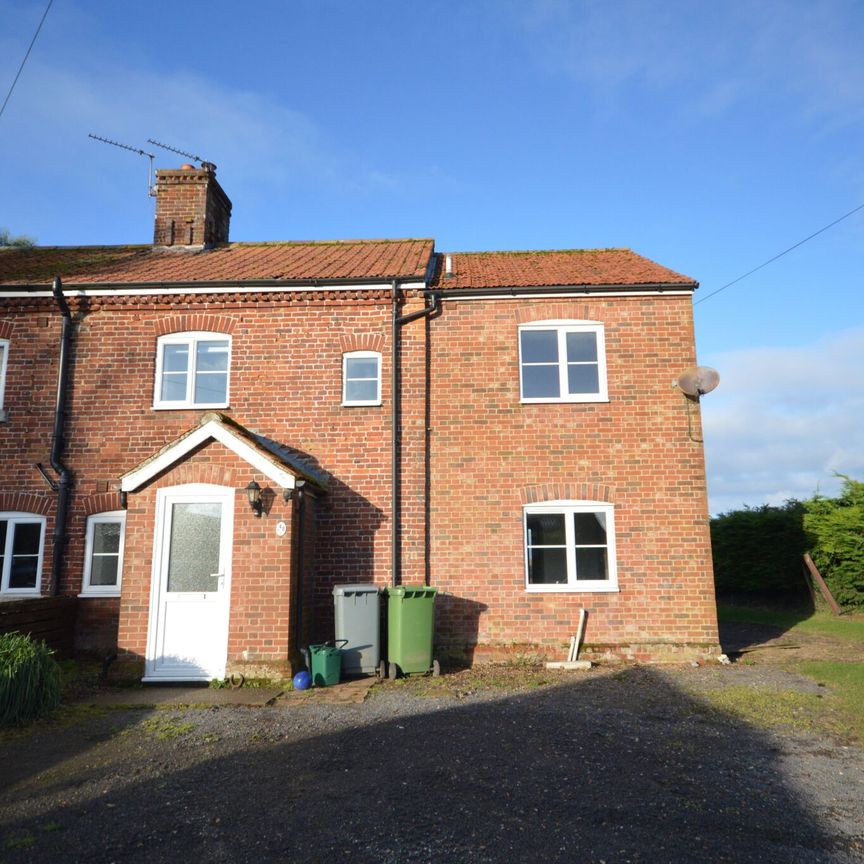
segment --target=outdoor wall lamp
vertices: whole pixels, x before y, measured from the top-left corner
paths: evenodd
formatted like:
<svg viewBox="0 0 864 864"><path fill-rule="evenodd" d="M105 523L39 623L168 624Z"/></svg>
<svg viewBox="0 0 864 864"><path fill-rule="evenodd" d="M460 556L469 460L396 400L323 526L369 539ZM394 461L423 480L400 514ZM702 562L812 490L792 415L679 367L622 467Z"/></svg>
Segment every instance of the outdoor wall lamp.
<svg viewBox="0 0 864 864"><path fill-rule="evenodd" d="M257 517L261 516L263 511L262 490L259 484L253 478L245 489L250 506Z"/></svg>

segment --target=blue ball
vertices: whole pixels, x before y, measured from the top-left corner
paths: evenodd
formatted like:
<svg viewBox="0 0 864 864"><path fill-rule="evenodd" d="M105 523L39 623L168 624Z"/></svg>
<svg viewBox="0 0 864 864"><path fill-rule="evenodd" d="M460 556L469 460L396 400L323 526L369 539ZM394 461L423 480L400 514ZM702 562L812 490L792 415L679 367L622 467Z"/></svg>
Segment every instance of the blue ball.
<svg viewBox="0 0 864 864"><path fill-rule="evenodd" d="M302 691L308 689L311 684L311 677L309 671L304 670L297 673L293 678L293 685L295 690Z"/></svg>

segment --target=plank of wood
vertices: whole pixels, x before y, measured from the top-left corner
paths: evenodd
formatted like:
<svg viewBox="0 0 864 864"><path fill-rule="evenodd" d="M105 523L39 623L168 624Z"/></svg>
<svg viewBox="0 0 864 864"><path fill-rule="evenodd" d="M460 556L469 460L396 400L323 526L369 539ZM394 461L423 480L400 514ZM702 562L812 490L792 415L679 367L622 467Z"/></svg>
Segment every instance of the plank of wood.
<svg viewBox="0 0 864 864"><path fill-rule="evenodd" d="M842 610L834 598L815 564L809 554L805 553L803 558L812 578L820 590L820 592L830 607L833 614L838 616L842 614Z"/></svg>

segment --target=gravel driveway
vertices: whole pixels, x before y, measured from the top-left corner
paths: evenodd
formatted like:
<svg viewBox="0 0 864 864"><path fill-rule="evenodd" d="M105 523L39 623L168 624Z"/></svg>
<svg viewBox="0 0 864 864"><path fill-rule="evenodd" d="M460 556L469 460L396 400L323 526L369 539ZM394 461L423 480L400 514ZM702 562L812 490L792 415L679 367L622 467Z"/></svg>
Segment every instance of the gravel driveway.
<svg viewBox="0 0 864 864"><path fill-rule="evenodd" d="M708 707L700 694L718 686L745 686L755 676L791 676L783 670L719 666L698 668L603 670L546 678L542 687L514 677L515 692L502 685L454 688L433 696L423 687L387 682L375 687L362 705L331 705L291 697L266 708L83 711L12 735L0 745L0 862L302 862L757 862L859 862L864 860L864 753L812 734L763 732ZM801 678L797 687L817 686Z"/></svg>

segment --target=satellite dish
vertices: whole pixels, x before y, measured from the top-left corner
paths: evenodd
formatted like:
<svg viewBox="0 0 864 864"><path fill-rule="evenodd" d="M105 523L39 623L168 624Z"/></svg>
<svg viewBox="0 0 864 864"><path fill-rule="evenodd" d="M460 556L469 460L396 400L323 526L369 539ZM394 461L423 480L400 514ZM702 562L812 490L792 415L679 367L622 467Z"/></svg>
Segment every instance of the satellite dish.
<svg viewBox="0 0 864 864"><path fill-rule="evenodd" d="M677 378L675 383L687 396L698 397L710 392L716 388L720 380L719 373L711 367L700 366L687 368Z"/></svg>

